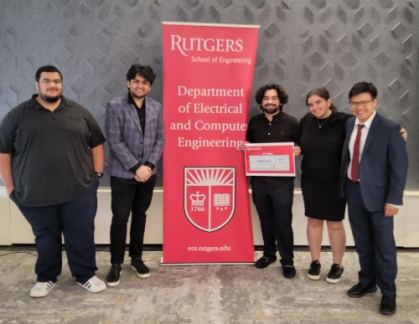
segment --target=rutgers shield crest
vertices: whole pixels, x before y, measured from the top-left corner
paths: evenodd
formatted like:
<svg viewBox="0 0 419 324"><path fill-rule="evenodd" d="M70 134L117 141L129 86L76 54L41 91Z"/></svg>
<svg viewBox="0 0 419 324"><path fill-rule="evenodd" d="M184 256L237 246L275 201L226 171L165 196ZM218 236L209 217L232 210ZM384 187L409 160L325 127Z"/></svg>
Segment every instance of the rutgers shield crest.
<svg viewBox="0 0 419 324"><path fill-rule="evenodd" d="M185 213L188 219L195 227L206 232L213 232L222 228L229 222L234 214L235 208L235 184L236 180L234 167L185 167L184 172L184 205Z"/></svg>

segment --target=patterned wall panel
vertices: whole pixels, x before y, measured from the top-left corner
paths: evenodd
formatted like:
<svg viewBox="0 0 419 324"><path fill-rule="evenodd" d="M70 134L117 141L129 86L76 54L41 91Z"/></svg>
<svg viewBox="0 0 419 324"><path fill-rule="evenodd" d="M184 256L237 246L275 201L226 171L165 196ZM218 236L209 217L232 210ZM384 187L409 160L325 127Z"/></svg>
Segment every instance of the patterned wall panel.
<svg viewBox="0 0 419 324"><path fill-rule="evenodd" d="M313 88L324 86L329 90L335 103L340 110L349 112L347 93L354 83L363 80L374 81L379 91L379 112L406 127L409 133L408 143L410 166L408 188L419 189L419 145L418 62L419 0L169 0L0 0L0 120L13 107L30 97L34 90L34 74L39 65L52 64L60 68L64 77L64 94L88 108L103 128L106 103L112 98L126 93L125 74L132 63L150 64L158 75L150 96L162 101L162 21L244 24L256 24L261 26L254 82L254 90L266 82L280 83L291 96L284 110L300 119L307 111L304 102L306 93ZM250 115L258 114L258 107L252 98Z"/></svg>

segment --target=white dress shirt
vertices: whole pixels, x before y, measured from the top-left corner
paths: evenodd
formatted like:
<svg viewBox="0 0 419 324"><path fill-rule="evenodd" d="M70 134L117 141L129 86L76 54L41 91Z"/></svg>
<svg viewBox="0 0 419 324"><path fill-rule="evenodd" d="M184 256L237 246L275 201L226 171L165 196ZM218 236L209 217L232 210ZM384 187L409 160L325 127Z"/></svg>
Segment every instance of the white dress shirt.
<svg viewBox="0 0 419 324"><path fill-rule="evenodd" d="M364 122L362 123L357 119L356 120L351 135L348 148L349 148L350 158L350 160L348 169L347 174L348 178L351 179L351 174L352 164L351 164L353 153L354 144L356 137L358 129L359 124L363 124L364 126L361 131L360 145L359 156L359 162L361 162L363 149L365 144L368 133L371 127L371 124L376 114L375 110L373 114L373 115ZM362 179L358 180L361 181Z"/></svg>

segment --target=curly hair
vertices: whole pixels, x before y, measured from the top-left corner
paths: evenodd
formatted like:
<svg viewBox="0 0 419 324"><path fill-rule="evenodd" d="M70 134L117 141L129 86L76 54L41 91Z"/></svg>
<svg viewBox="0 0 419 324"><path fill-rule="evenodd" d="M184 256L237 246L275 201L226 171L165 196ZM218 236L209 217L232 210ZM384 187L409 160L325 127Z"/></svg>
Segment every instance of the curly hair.
<svg viewBox="0 0 419 324"><path fill-rule="evenodd" d="M255 95L255 99L258 104L261 104L262 101L266 91L269 90L276 90L281 104L281 106L287 103L288 101L288 96L285 91L280 85L276 84L267 84L262 86L261 86L257 91Z"/></svg>

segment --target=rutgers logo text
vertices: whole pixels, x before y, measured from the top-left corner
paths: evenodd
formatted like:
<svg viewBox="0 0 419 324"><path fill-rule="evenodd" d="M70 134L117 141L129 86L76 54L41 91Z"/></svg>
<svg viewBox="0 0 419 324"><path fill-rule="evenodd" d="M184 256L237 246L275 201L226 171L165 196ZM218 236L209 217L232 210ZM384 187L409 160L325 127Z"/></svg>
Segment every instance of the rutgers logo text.
<svg viewBox="0 0 419 324"><path fill-rule="evenodd" d="M183 56L188 56L186 52L190 51L194 51L201 52L199 51L212 52L243 52L243 39L233 39L195 38L190 38L182 37L179 35L171 35L171 50L179 50Z"/></svg>

